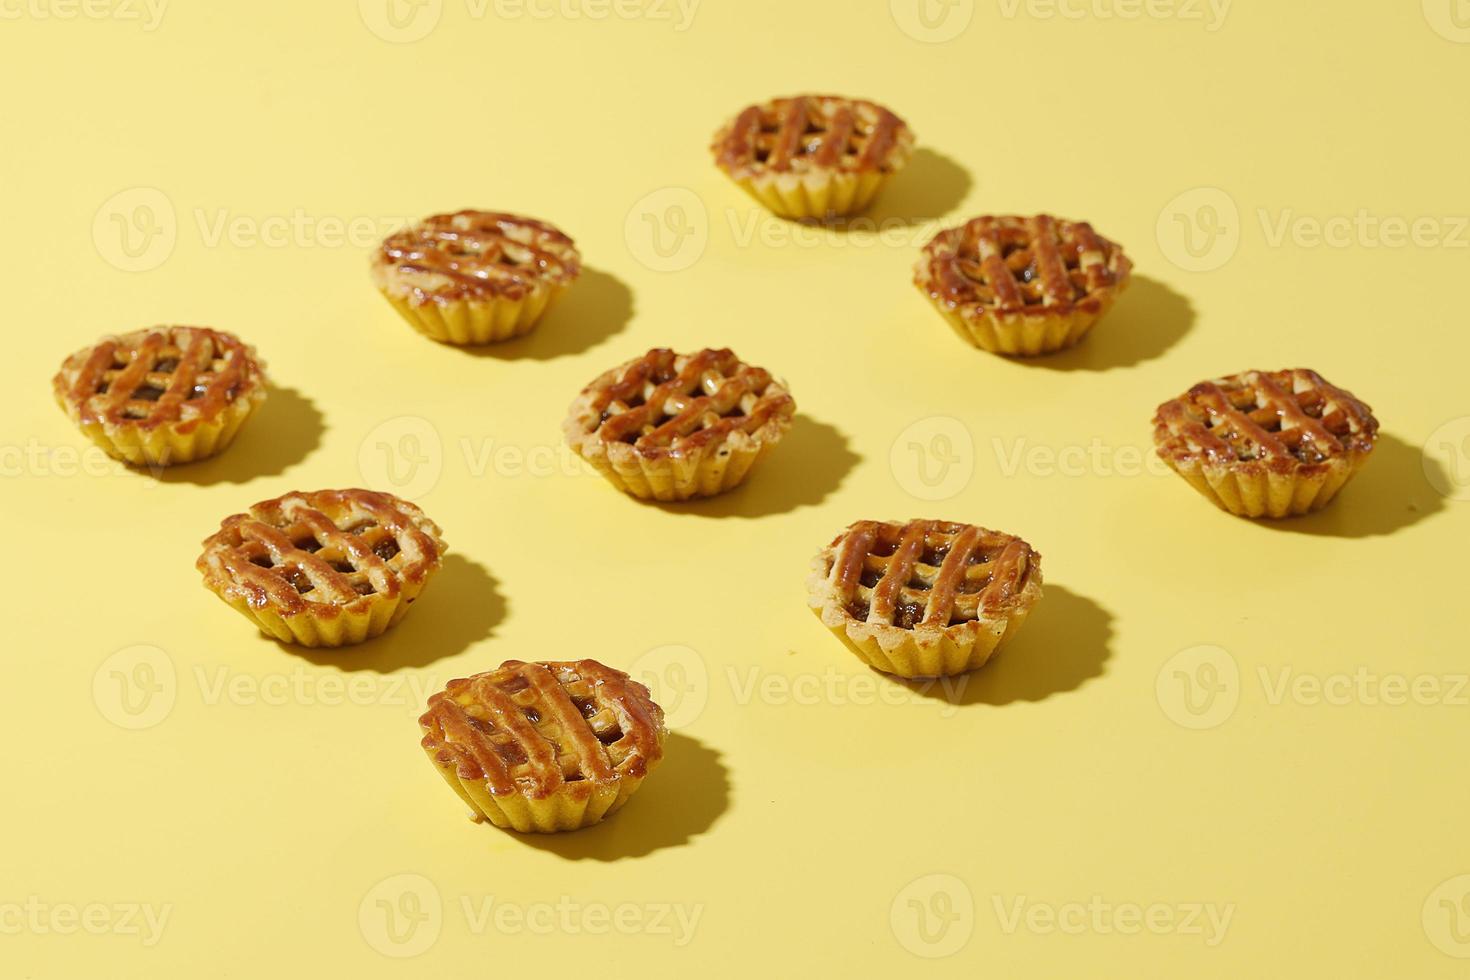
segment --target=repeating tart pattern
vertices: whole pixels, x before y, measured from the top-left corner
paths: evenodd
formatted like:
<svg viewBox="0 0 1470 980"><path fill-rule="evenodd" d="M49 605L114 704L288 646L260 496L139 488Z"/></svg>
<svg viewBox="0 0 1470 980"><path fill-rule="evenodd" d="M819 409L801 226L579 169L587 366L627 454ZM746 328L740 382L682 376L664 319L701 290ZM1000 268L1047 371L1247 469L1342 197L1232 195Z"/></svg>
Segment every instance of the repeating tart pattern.
<svg viewBox="0 0 1470 980"><path fill-rule="evenodd" d="M1278 518L1302 515L1325 507L1370 458L1379 425L1370 408L1347 391L1332 385L1313 370L1298 369L1265 372L1250 371L1197 384L1184 394L1159 406L1154 419L1154 442L1159 455L1206 498L1238 516Z"/></svg>
<svg viewBox="0 0 1470 980"><path fill-rule="evenodd" d="M487 819L497 827L544 833L572 830L596 824L624 805L662 758L666 733L663 713L644 687L624 673L594 661L528 663L512 660L495 670L450 682L444 691L432 696L421 719L422 745L432 763L477 819Z"/></svg>
<svg viewBox="0 0 1470 980"><path fill-rule="evenodd" d="M1089 223L1060 220L1044 214L1029 217L985 215L940 233L926 245L914 271L914 282L962 339L991 353L1031 356L1050 353L1075 345L1094 327L1129 283L1131 263L1119 246L1095 233Z"/></svg>
<svg viewBox="0 0 1470 980"><path fill-rule="evenodd" d="M477 819L520 832L555 833L596 825L625 804L663 757L667 734L663 711L645 687L620 670L588 659L563 662L507 661L494 670L449 682L419 719L427 758ZM381 635L401 620L441 567L446 549L440 530L416 505L383 492L348 489L286 493L224 519L195 562L207 587L272 638L307 646L340 647ZM904 678L946 676L981 668L1022 626L1042 594L1040 555L1019 537L970 524L936 520L853 523L814 557L807 606L864 664ZM796 406L785 384L724 348L683 354L659 347L599 375L575 398L563 427L568 444L616 487L637 498L678 502L738 487L791 428ZM1368 460L1379 428L1368 406L1311 370L1248 371L1198 384L1157 409L1154 434L1159 455L1202 494L1230 513L1251 517L1290 517L1324 508ZM1000 355L1038 355L1071 347L1090 332L1129 284L1132 265L1122 248L1083 222L1040 216L984 215L939 233L924 247L912 280L965 342ZM201 327L161 326L107 338L68 357L52 383L57 402L89 438L116 458L141 466L185 463L221 452L267 395L265 374L252 349L229 333ZM547 222L500 212L466 210L429 217L385 239L372 258L371 277L388 302L418 331L445 344L487 344L526 335L582 272L573 239ZM761 204L783 218L826 219L862 211L909 161L915 138L903 120L877 103L828 95L801 95L748 106L718 131L711 147L717 166Z"/></svg>
<svg viewBox="0 0 1470 980"><path fill-rule="evenodd" d="M525 335L580 274L581 261L572 239L549 223L504 213L466 210L455 213L434 215L387 238L373 256L372 278L386 299L416 329L435 340L458 345L483 345Z"/></svg>
<svg viewBox="0 0 1470 980"><path fill-rule="evenodd" d="M816 219L853 214L867 208L890 179L908 162L915 141L904 121L887 109L873 102L826 95L804 95L748 106L716 132L711 149L717 165L744 190L778 216L796 219Z"/></svg>
<svg viewBox="0 0 1470 980"><path fill-rule="evenodd" d="M562 429L570 446L618 488L638 498L677 501L720 494L742 483L754 465L778 443L791 424L796 405L786 388L765 370L742 363L730 349L707 349L684 356L665 348L657 348L599 376L574 401Z"/></svg>
<svg viewBox="0 0 1470 980"><path fill-rule="evenodd" d="M967 524L930 520L913 520L906 523L863 521L853 524L815 557L808 585L808 605L837 638L865 662L882 671L905 677L947 676L977 669L1019 628L1043 593L1039 554L1018 537Z"/></svg>
<svg viewBox="0 0 1470 980"><path fill-rule="evenodd" d="M351 645L382 634L402 618L441 565L446 548L438 528L416 505L387 494L359 489L293 492L251 506L248 512L225 518L219 531L206 539L197 565L208 588L268 634L283 641L311 647Z"/></svg>
<svg viewBox="0 0 1470 980"><path fill-rule="evenodd" d="M222 452L266 397L266 377L252 349L231 333L193 326L159 326L106 338L67 357L52 384L58 404L89 439L113 457L137 466L168 466L196 461Z"/></svg>

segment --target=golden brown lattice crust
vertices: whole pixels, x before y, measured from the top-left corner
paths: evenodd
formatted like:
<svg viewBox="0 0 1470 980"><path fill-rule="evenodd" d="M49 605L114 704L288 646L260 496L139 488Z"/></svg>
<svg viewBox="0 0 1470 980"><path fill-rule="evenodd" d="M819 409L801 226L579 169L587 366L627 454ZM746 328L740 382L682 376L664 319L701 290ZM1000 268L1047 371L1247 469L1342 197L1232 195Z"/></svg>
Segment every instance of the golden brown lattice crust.
<svg viewBox="0 0 1470 980"><path fill-rule="evenodd" d="M430 575L439 568L445 549L438 527L415 505L388 494L359 489L294 492L253 505L248 512L227 517L218 532L206 539L197 565L208 587L227 601L287 619L307 612L318 621L367 612L376 606L414 597Z"/></svg>
<svg viewBox="0 0 1470 980"><path fill-rule="evenodd" d="M580 258L572 239L548 223L504 213L468 210L432 216L387 238L373 258L373 279L392 296L402 297L415 304L444 303L461 300L522 299L537 289L570 283L580 274Z"/></svg>
<svg viewBox="0 0 1470 980"><path fill-rule="evenodd" d="M1076 310L1098 314L1107 296L1127 282L1132 265L1119 246L1096 234L1088 223L1059 220L1047 215L1030 216L982 216L938 234L926 247L915 271L915 283L943 308L967 312L1069 314Z"/></svg>
<svg viewBox="0 0 1470 980"><path fill-rule="evenodd" d="M912 149L913 137L903 120L877 103L827 95L804 95L778 99L747 107L716 133L711 149L720 168L736 179L771 173L805 173L817 171L852 173L892 173L903 165Z"/></svg>
<svg viewBox="0 0 1470 980"><path fill-rule="evenodd" d="M809 606L838 638L862 659L878 669L908 677L949 675L981 667L1007 637L1017 631L1041 595L1040 557L1023 539L969 524L930 520L913 520L905 523L861 521L852 525L816 556L808 583Z"/></svg>
<svg viewBox="0 0 1470 980"><path fill-rule="evenodd" d="M644 687L622 672L593 661L527 663L512 660L495 670L452 681L429 701L429 709L420 719L424 748L441 768L451 769L459 779L480 782L493 795L517 794L538 801L560 793L583 799L622 781L638 781L661 759L665 734L663 713Z"/></svg>
<svg viewBox="0 0 1470 980"><path fill-rule="evenodd" d="M1343 389L1331 385L1313 370L1296 369L1267 372L1251 371L1197 384L1182 396L1160 405L1154 420L1156 445L1162 457L1176 462L1192 459L1227 465L1244 470L1259 469L1277 473L1308 473L1328 467L1333 459L1371 451L1379 425L1368 406Z"/></svg>
<svg viewBox="0 0 1470 980"><path fill-rule="evenodd" d="M181 435L218 419L234 403L264 398L265 375L252 350L232 334L202 327L160 326L106 338L68 357L53 382L55 394L62 407L79 423L145 431L168 425Z"/></svg>
<svg viewBox="0 0 1470 980"><path fill-rule="evenodd" d="M765 370L742 363L730 349L708 349L682 356L660 347L595 379L573 404L565 429L575 445L596 442L609 447L625 446L644 458L683 457L727 441L738 434L753 438L778 439L794 415L794 402L787 390Z"/></svg>
<svg viewBox="0 0 1470 980"><path fill-rule="evenodd" d="M858 522L832 541L827 576L832 598L852 618L865 623L891 625L904 629L943 628L1005 612L1021 603L1041 558L1020 538L971 525L917 519L904 524L868 521Z"/></svg>
<svg viewBox="0 0 1470 980"><path fill-rule="evenodd" d="M1229 513L1252 518L1284 518L1304 515L1325 508L1370 458L1379 425L1368 406L1346 391L1331 385L1313 370L1299 369L1269 372L1251 371L1197 384L1182 396L1161 405L1154 418L1154 441L1161 458L1205 497Z"/></svg>

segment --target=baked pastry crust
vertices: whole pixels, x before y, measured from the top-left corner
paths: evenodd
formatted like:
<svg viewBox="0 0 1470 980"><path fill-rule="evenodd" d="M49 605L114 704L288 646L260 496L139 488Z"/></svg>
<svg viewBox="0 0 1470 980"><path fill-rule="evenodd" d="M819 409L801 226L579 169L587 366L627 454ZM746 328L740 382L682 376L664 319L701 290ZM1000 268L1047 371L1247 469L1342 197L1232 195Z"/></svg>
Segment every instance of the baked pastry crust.
<svg viewBox="0 0 1470 980"><path fill-rule="evenodd" d="M415 505L388 494L358 489L291 492L254 505L246 512L225 518L219 531L206 539L196 566L203 575L204 585L268 634L283 641L312 647L354 644L379 635L401 620L441 564L446 548L438 527Z"/></svg>
<svg viewBox="0 0 1470 980"><path fill-rule="evenodd" d="M1089 223L1060 220L1045 214L1027 217L985 215L939 233L926 245L914 270L914 281L963 340L990 352L1009 355L1040 355L1067 348L1079 342L1108 310L1129 282L1132 265L1120 246L1095 233Z"/></svg>
<svg viewBox="0 0 1470 980"><path fill-rule="evenodd" d="M1154 418L1154 443L1160 456L1203 495L1230 513L1247 517L1281 518L1306 514L1324 508L1370 458L1379 425L1369 406L1310 369L1249 371L1197 384L1183 395L1161 405Z"/></svg>
<svg viewBox="0 0 1470 980"><path fill-rule="evenodd" d="M933 520L912 520L905 523L869 521L855 522L815 557L808 583L808 605L828 628L863 661L880 670L905 677L947 676L977 669L1020 627L1042 594L1040 556L1021 538L973 525Z"/></svg>
<svg viewBox="0 0 1470 980"><path fill-rule="evenodd" d="M424 735L420 743L438 771L472 811L475 820L487 819L497 827L544 833L572 830L596 824L623 805L662 758L666 733L663 711L651 698L647 689L624 673L595 661L525 663L512 659L496 670L449 682L445 690L432 696L420 721Z"/></svg>
<svg viewBox="0 0 1470 980"><path fill-rule="evenodd" d="M58 404L89 439L111 456L135 465L166 466L191 462L217 454L227 447L246 420L266 398L266 376L253 350L231 333L201 327L159 326L108 337L67 357L52 383Z"/></svg>
<svg viewBox="0 0 1470 980"><path fill-rule="evenodd" d="M580 257L571 238L549 223L505 213L465 210L454 213L435 215L387 237L373 257L371 276L383 295L413 327L433 339L452 344L471 345L503 341L526 334L580 274Z"/></svg>
<svg viewBox="0 0 1470 980"><path fill-rule="evenodd" d="M786 433L796 406L786 387L763 369L742 363L730 349L707 349L684 356L665 348L657 348L599 376L574 401L562 429L570 446L618 488L636 497L669 502L714 495L735 488Z"/></svg>
<svg viewBox="0 0 1470 980"><path fill-rule="evenodd" d="M888 109L869 101L826 95L802 95L777 99L745 108L716 133L711 148L717 165L755 199L779 216L796 219L812 219L846 215L862 211L910 158L915 138L905 123Z"/></svg>

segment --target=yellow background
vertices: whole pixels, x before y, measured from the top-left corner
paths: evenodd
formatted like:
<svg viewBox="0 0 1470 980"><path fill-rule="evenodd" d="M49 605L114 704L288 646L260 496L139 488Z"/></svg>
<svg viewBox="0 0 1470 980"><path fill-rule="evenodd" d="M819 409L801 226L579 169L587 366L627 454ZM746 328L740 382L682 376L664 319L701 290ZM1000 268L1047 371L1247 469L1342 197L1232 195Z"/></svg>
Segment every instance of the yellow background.
<svg viewBox="0 0 1470 980"><path fill-rule="evenodd" d="M11 304L3 389L8 680L0 689L4 793L0 910L21 903L170 906L162 937L0 931L5 976L615 975L1080 976L1460 976L1468 968L1452 915L1467 889L1463 600L1470 403L1464 394L1465 130L1455 112L1470 57L1447 3L1235 3L1220 23L1206 6L1130 8L970 2L930 10L936 42L908 3L704 0L691 21L477 9L447 0L426 37L394 42L370 3L171 3L153 31L106 4L68 20L63 0L6 7L0 252ZM529 841L472 823L419 752L414 691L512 659L584 657L643 670L681 725L662 768L624 812L598 830ZM854 518L970 520L1024 535L1043 553L1048 594L1014 645L950 701L897 687L862 668L803 608L808 558ZM197 544L227 515L286 490L368 484L411 493L445 530L453 555L412 616L384 640L336 653L295 651L263 638L198 585ZM781 448L736 495L680 509L639 505L554 455L565 405L593 375L654 345L727 345L790 381L802 418ZM1376 458L1328 513L1276 527L1220 514L1176 477L1141 467L1155 405L1206 376L1302 364L1370 402L1385 427ZM1040 210L1089 219L1136 260L1136 282L1084 347L1040 363L1008 362L961 345L909 284L909 266L937 219ZM49 379L65 355L102 335L159 322L214 324L256 344L277 390L225 457L157 479L98 462L50 400ZM368 284L368 245L400 219L463 207L503 208L549 219L576 237L590 273L529 341L476 354L435 345L407 329ZM907 118L923 151L872 214L886 229L797 233L758 212L708 161L708 135L746 102L805 89L871 96ZM1014 906L1055 910L1095 902L1232 909L1222 942L1186 929L1134 935L1005 925ZM685 946L649 919L614 933L485 926L466 916L490 898L537 917L542 904L700 915ZM1277 679L1358 671L1440 682L1440 695L1394 706L1354 687L1342 705L1276 692ZM1336 246L1312 242L1309 222L1359 214L1426 224L1435 241L1387 247L1357 229ZM165 233L122 252L119 220ZM373 233L346 244L330 228L355 218ZM254 241L295 214L307 229Z"/></svg>

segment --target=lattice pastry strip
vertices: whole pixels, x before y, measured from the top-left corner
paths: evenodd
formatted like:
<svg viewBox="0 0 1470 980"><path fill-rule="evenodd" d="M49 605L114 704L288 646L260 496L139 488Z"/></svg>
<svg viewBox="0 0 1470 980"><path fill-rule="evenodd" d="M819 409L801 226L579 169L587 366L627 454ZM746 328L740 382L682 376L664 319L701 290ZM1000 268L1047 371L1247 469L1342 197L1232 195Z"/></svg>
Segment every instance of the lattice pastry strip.
<svg viewBox="0 0 1470 980"><path fill-rule="evenodd" d="M663 715L645 689L620 672L591 660L561 663L506 662L497 670L453 682L429 701L429 710L420 720L425 733L422 745L436 767L477 816L502 827L539 832L574 829L597 822L622 805L662 756Z"/></svg>
<svg viewBox="0 0 1470 980"><path fill-rule="evenodd" d="M372 277L383 295L416 329L439 341L460 344L482 344L506 340L528 333L548 308L581 273L580 257L571 238L546 222L504 213L469 210L432 216L387 238L373 256Z"/></svg>
<svg viewBox="0 0 1470 980"><path fill-rule="evenodd" d="M89 437L111 455L139 465L171 465L208 457L228 446L242 423L266 397L264 372L252 351L235 336L206 328L167 325L107 338L69 357L53 382L58 402Z"/></svg>
<svg viewBox="0 0 1470 980"><path fill-rule="evenodd" d="M1040 594L1039 556L1021 539L975 526L936 521L911 521L905 524L865 521L853 525L815 558L813 577L809 580L810 604L825 624L862 658L877 668L907 676L929 676L955 673L981 666L1005 637L1017 629Z"/></svg>
<svg viewBox="0 0 1470 980"><path fill-rule="evenodd" d="M1370 456L1379 426L1367 405L1308 369L1271 372L1252 371L1195 385L1184 395L1161 405L1155 417L1155 443L1162 458L1204 495L1231 513L1253 517L1293 517L1325 507Z"/></svg>
<svg viewBox="0 0 1470 980"><path fill-rule="evenodd" d="M717 165L750 194L778 215L800 219L848 215L867 208L888 180L906 164L913 149L913 135L899 117L875 103L832 96L806 95L779 99L747 107L718 131L711 147Z"/></svg>
<svg viewBox="0 0 1470 980"><path fill-rule="evenodd" d="M889 165L889 154L894 150L904 123L890 112L876 105L835 98L798 97L745 108L735 119L729 136L718 148L722 165L729 169L764 167L778 172L806 167L861 171L881 169Z"/></svg>
<svg viewBox="0 0 1470 980"><path fill-rule="evenodd" d="M658 350L628 368L620 382L607 388L592 401L602 413L601 439L610 442L630 442L638 451L653 455L661 451L683 452L739 431L751 432L766 424L781 405L776 399L762 399L773 380L767 371L741 364L730 350L705 350L684 359L681 365L672 351Z"/></svg>
<svg viewBox="0 0 1470 980"><path fill-rule="evenodd" d="M730 351L708 349L684 356L660 347L599 377L574 401L564 428L569 444L619 488L645 499L680 500L722 492L739 484L753 465L783 436L794 414L794 403L786 389L765 370L744 364Z"/></svg>
<svg viewBox="0 0 1470 980"><path fill-rule="evenodd" d="M983 216L942 232L927 245L915 268L914 281L963 339L996 353L1032 355L1052 352L1076 343L1094 326L1129 282L1131 264L1118 246L1097 234L1088 223L1058 220L1048 215L1029 216Z"/></svg>
<svg viewBox="0 0 1470 980"><path fill-rule="evenodd" d="M994 218L982 217L964 227L968 240L957 256L953 267L964 279L945 279L955 295L999 309L1023 309L1036 306L1067 307L1091 291L1112 285L1113 279L1106 266L1105 245L1087 223L1060 223L1046 214L1024 219L1023 227Z"/></svg>
<svg viewBox="0 0 1470 980"><path fill-rule="evenodd" d="M224 520L220 531L207 540L199 564L207 586L273 636L293 643L336 646L377 636L403 616L441 562L445 548L437 527L414 505L388 495L361 490L287 494Z"/></svg>

